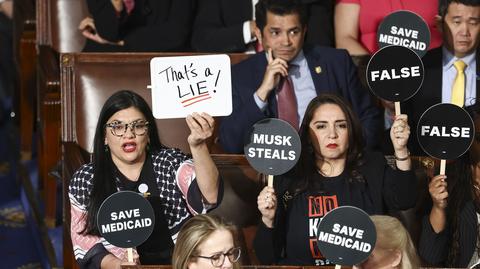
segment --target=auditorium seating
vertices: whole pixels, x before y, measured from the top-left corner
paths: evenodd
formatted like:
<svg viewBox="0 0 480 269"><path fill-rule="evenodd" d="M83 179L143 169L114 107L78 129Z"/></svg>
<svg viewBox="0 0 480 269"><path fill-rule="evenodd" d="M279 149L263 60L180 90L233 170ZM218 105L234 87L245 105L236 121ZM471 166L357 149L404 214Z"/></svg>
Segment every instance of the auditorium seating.
<svg viewBox="0 0 480 269"><path fill-rule="evenodd" d="M150 90L146 88L150 83L150 59L154 57L180 55L169 53L119 53L89 54L82 53L78 54L61 54L61 88L62 152L64 188L64 268L71 268L75 267L69 233L69 222L68 183L74 171L81 165L89 160L93 147L93 137L100 109L107 98L116 91L123 89L128 89L136 92L142 96L150 103L151 99ZM212 212L222 216L238 225L241 230L240 235L243 247L249 247L255 231L255 227L258 221L258 213L256 209L256 197L261 187L259 175L248 164L242 155L224 155L216 140L212 139L209 144L210 149L214 156L215 161L225 182L225 195L221 206ZM184 119L156 120L161 142L170 147L177 147L189 153L187 138L189 131ZM231 62L235 63L245 59L249 55L241 54L231 54ZM245 255L244 259L247 264L255 261L253 257Z"/></svg>
<svg viewBox="0 0 480 269"><path fill-rule="evenodd" d="M12 67L18 70L18 84L15 89L14 105L14 109L17 114L16 117L19 122L20 144L20 151L24 157L32 150L33 120L34 95L36 90L36 76L35 37L36 33L35 29L36 25L35 12L35 2L31 0L15 0L14 5L13 23L14 55L15 61L18 66Z"/></svg>
<svg viewBox="0 0 480 269"><path fill-rule="evenodd" d="M39 174L43 184L45 207L45 222L50 227L55 226L55 190L55 179L48 174L55 166L60 158L60 64L59 57L60 53L75 52L80 52L83 47L85 39L77 28L79 23L88 13L85 0L37 0L37 29L38 63L37 67L38 77L38 91L35 102L36 112L36 122L38 137L38 150Z"/></svg>

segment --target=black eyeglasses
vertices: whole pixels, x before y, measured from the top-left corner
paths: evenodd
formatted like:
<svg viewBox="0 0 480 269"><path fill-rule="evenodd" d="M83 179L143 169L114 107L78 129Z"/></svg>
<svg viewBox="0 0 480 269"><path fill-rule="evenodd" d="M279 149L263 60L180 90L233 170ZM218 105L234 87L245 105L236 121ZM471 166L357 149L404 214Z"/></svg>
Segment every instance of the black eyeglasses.
<svg viewBox="0 0 480 269"><path fill-rule="evenodd" d="M134 135L142 136L143 135L147 132L148 128L149 122L148 122L144 120L139 120L128 123L116 122L109 123L104 126L106 127L110 127L111 129L111 133L116 136L121 137L125 134L128 128L130 127L130 129Z"/></svg>
<svg viewBox="0 0 480 269"><path fill-rule="evenodd" d="M241 251L240 247L236 247L231 249L225 253L218 253L208 257L199 255L193 257L208 259L210 259L211 263L214 267L219 267L223 265L225 260L225 256L227 256L230 262L233 263L238 261L241 255Z"/></svg>

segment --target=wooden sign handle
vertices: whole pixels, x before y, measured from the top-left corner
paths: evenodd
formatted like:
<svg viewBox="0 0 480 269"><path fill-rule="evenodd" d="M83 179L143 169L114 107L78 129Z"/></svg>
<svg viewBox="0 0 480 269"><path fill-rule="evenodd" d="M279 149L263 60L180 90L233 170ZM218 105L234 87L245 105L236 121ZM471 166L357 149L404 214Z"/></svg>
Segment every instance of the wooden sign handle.
<svg viewBox="0 0 480 269"><path fill-rule="evenodd" d="M394 102L395 106L395 115L397 115L401 114L401 111L400 102Z"/></svg>
<svg viewBox="0 0 480 269"><path fill-rule="evenodd" d="M127 258L128 262L133 262L131 263L135 262L133 260L133 249L131 248L127 248Z"/></svg>
<svg viewBox="0 0 480 269"><path fill-rule="evenodd" d="M440 175L445 175L446 165L446 160L442 159L440 162Z"/></svg>
<svg viewBox="0 0 480 269"><path fill-rule="evenodd" d="M341 267L341 265L337 265L339 264L335 265L335 269L340 269Z"/></svg>
<svg viewBox="0 0 480 269"><path fill-rule="evenodd" d="M273 175L268 175L267 178L268 183L268 187L273 187Z"/></svg>

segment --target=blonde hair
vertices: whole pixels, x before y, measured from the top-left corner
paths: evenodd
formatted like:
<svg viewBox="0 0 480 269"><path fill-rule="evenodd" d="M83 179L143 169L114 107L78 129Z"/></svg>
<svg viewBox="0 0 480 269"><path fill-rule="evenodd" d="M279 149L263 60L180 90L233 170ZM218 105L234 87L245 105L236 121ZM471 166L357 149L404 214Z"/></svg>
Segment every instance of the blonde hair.
<svg viewBox="0 0 480 269"><path fill-rule="evenodd" d="M194 256L199 254L197 247L209 237L213 233L218 230L224 230L229 231L234 239L234 246L236 246L235 239L236 231L235 226L226 222L220 217L212 215L201 214L189 219L182 227L178 235L172 257L172 269L187 269L190 262L194 261ZM238 269L239 267L238 261L232 264L234 269Z"/></svg>
<svg viewBox="0 0 480 269"><path fill-rule="evenodd" d="M420 262L413 243L408 232L399 220L391 216L380 215L370 216L376 228L377 234L376 248L387 249L400 251L402 256L399 266L400 269L416 269L420 267Z"/></svg>

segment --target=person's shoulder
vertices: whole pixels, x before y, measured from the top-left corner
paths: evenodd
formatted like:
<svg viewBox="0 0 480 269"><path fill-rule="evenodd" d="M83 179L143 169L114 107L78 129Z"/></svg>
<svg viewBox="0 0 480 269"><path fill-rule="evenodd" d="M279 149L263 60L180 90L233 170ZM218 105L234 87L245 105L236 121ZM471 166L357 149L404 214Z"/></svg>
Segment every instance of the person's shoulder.
<svg viewBox="0 0 480 269"><path fill-rule="evenodd" d="M78 168L73 175L70 181L70 189L90 189L93 185L92 179L93 179L94 168L93 163L87 163Z"/></svg>
<svg viewBox="0 0 480 269"><path fill-rule="evenodd" d="M244 60L232 66L232 73L252 72L252 67L262 64L262 62L266 62L266 57L265 53L257 53L252 55Z"/></svg>
<svg viewBox="0 0 480 269"><path fill-rule="evenodd" d="M93 163L86 163L88 164L83 164L81 167L76 170L72 177L72 181L82 181L89 180L94 177L93 176L94 168Z"/></svg>
<svg viewBox="0 0 480 269"><path fill-rule="evenodd" d="M151 155L152 161L154 165L158 165L165 162L170 163L180 163L184 161L188 156L179 149L177 148L168 148L166 147L152 153Z"/></svg>
<svg viewBox="0 0 480 269"><path fill-rule="evenodd" d="M443 52L442 46L438 47L427 51L427 53L422 57L422 61L425 66L427 66L431 64L435 64L436 65L441 64Z"/></svg>
<svg viewBox="0 0 480 269"><path fill-rule="evenodd" d="M315 45L316 46L306 46L304 49L305 56L307 59L311 57L321 57L324 59L336 59L345 57L349 57L348 51L344 49L339 49L331 47Z"/></svg>

